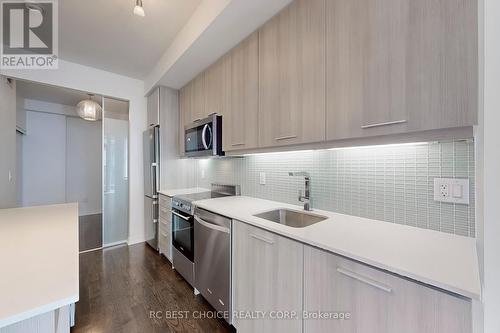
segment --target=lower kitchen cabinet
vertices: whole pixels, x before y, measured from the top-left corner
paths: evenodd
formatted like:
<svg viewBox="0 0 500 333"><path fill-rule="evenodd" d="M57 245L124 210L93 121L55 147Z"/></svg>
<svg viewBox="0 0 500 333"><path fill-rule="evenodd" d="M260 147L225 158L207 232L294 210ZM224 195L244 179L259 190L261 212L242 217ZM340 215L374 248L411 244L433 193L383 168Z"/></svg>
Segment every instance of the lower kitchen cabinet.
<svg viewBox="0 0 500 333"><path fill-rule="evenodd" d="M171 205L171 198L160 194L159 201L159 231L158 240L159 252L172 262L171 236L172 232L171 225L172 224L170 211Z"/></svg>
<svg viewBox="0 0 500 333"><path fill-rule="evenodd" d="M350 319L304 319L304 333L336 332L349 333L440 333L444 332L463 333L472 333L471 300L446 293L382 271L309 246L304 246L304 313L315 314L320 313L330 315L336 312L349 313Z"/></svg>
<svg viewBox="0 0 500 333"><path fill-rule="evenodd" d="M303 257L303 245L299 243L273 233L233 220L233 253L232 257L233 277L233 309L238 315L233 320L233 324L239 333L252 332L271 332L275 333L284 332L288 333L302 332L302 322L300 318L302 309ZM291 319L277 319L288 314L297 316ZM242 318L252 316L254 318Z"/></svg>

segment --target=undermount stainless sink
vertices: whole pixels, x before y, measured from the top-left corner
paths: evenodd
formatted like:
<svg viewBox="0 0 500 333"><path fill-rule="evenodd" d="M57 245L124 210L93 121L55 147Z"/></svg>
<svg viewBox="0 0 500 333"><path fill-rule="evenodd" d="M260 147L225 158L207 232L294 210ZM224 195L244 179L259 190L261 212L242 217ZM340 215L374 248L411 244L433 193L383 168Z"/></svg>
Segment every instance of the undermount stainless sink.
<svg viewBox="0 0 500 333"><path fill-rule="evenodd" d="M262 218L273 222L278 223L292 227L297 228L303 228L322 221L327 219L327 217L319 215L297 211L285 209L277 209L253 215L256 217Z"/></svg>

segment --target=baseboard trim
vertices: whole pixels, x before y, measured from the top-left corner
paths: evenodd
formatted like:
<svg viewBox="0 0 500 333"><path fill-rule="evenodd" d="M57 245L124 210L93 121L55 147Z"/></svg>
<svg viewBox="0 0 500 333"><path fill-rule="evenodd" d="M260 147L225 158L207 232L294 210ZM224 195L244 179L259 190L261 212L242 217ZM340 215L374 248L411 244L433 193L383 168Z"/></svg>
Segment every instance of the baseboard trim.
<svg viewBox="0 0 500 333"><path fill-rule="evenodd" d="M120 245L127 244L128 244L127 240L123 240L119 241L110 243L103 244L102 248L106 248Z"/></svg>
<svg viewBox="0 0 500 333"><path fill-rule="evenodd" d="M127 242L129 246L132 245L145 242L146 240L144 236L139 237L129 238Z"/></svg>
<svg viewBox="0 0 500 333"><path fill-rule="evenodd" d="M93 248L88 250L80 251L79 254L83 254L96 251L104 249L101 247L96 247L98 248Z"/></svg>

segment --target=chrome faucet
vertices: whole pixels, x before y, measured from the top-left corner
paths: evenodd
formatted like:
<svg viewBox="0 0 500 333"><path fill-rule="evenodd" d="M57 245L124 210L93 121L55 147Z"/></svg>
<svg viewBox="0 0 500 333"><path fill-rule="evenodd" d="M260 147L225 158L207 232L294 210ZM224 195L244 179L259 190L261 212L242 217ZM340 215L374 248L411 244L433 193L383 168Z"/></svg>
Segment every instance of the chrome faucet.
<svg viewBox="0 0 500 333"><path fill-rule="evenodd" d="M311 189L310 182L311 178L308 172L289 172L289 176L295 176L304 177L305 181L305 192L303 196L302 191L303 190L299 190L299 195L298 199L299 201L304 203L304 210L307 211L311 211L312 209Z"/></svg>

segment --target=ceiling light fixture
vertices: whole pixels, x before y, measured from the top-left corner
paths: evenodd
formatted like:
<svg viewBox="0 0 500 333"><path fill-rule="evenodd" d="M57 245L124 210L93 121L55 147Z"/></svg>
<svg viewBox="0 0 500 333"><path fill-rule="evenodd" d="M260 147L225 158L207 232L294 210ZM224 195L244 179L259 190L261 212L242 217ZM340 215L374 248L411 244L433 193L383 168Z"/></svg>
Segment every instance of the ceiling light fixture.
<svg viewBox="0 0 500 333"><path fill-rule="evenodd" d="M77 105L77 114L83 119L89 121L97 121L101 119L102 113L102 109L100 105L94 101L92 99L93 95L89 93L89 99L84 100L80 101Z"/></svg>
<svg viewBox="0 0 500 333"><path fill-rule="evenodd" d="M143 3L142 0L136 0L136 4L134 8L133 13L138 16L144 17L145 16L145 12L143 7Z"/></svg>

